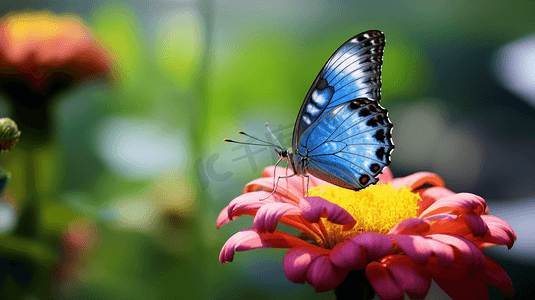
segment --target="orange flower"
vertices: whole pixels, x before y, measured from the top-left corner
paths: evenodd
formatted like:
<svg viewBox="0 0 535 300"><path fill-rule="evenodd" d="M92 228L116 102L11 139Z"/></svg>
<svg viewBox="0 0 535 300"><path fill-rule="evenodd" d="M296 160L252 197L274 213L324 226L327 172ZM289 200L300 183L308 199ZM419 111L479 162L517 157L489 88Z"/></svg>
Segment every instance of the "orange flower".
<svg viewBox="0 0 535 300"><path fill-rule="evenodd" d="M25 142L40 143L47 140L51 130L50 112L53 96L82 80L101 78L108 79L112 74L112 55L104 48L91 29L86 26L82 19L73 15L55 15L49 12L27 12L6 15L0 21L0 89L8 95L12 103L13 115L18 124L20 129L26 137Z"/></svg>
<svg viewBox="0 0 535 300"><path fill-rule="evenodd" d="M95 37L93 33L80 18L72 15L57 16L48 12L13 13L0 19L0 77L5 78L24 78L35 88L40 88L47 85L56 77L61 77L71 82L90 77L104 77L108 75L111 66L110 55Z"/></svg>
<svg viewBox="0 0 535 300"><path fill-rule="evenodd" d="M263 177L252 181L244 188L244 194L234 199L219 215L216 226L221 226L244 214L254 216L254 226L237 233L226 242L220 253L220 262L225 263L233 260L234 252L262 248L289 248L283 263L285 273L290 280L297 283L309 282L318 292L336 289L353 269L362 271L375 292L383 299L403 299L404 293L413 298L423 298L427 295L432 279L454 299L489 299L486 283L500 288L505 296L511 297L513 293L512 281L498 264L483 254L482 249L497 245L512 247L516 236L510 226L499 218L489 215L485 200L478 196L466 193L457 194L445 188L442 179L435 174L424 172L416 173L407 177L394 179L390 170L385 167L378 184L356 192L337 187L310 176L310 197L302 197L303 180L297 176L281 181L275 193L263 202L258 200L267 197L273 189L274 167L269 167L263 170ZM278 222L294 227L302 232L301 238L276 230ZM284 174L284 169L279 167L276 174Z"/></svg>

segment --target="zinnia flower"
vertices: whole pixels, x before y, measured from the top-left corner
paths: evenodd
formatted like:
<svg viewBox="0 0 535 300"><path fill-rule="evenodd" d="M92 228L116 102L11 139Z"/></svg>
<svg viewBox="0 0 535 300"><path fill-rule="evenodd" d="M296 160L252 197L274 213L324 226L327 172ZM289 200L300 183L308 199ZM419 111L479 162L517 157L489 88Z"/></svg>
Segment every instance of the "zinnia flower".
<svg viewBox="0 0 535 300"><path fill-rule="evenodd" d="M62 77L69 81L75 81L87 77L99 77L108 75L111 64L109 54L95 37L92 31L84 23L82 19L74 15L57 16L49 12L29 12L25 13L10 14L0 20L0 66L2 78L25 77L27 81L36 88L42 88L56 77Z"/></svg>
<svg viewBox="0 0 535 300"><path fill-rule="evenodd" d="M46 12L35 12L11 13L0 19L0 90L10 97L6 100L11 100L13 109L13 115L22 131L27 137L24 142L34 142L39 143L47 139L51 128L49 117L53 97L78 82L98 78L109 80L113 75L113 56L80 17L73 15L58 15Z"/></svg>
<svg viewBox="0 0 535 300"><path fill-rule="evenodd" d="M219 214L216 226L219 227L245 214L254 216L253 227L238 232L227 241L220 252L220 263L233 261L235 251L242 251L260 248L289 248L283 263L286 276L295 283L309 282L317 292L333 290L356 272L361 272L376 293L383 299L403 299L405 293L412 298L423 298L427 295L432 279L453 299L489 299L487 284L500 288L505 297L513 297L512 283L506 272L494 261L483 254L482 249L497 245L507 245L510 249L517 238L511 227L504 221L490 214L485 200L476 195L467 193L455 193L445 188L442 179L435 174L424 172L416 173L406 177L394 179L390 170L385 168L379 178L379 183L356 192L335 186L310 176L309 197L303 197L303 179L299 176L280 180L275 194L263 201L273 191L274 167L263 169L263 177L247 184L242 195L236 198ZM278 222L298 229L303 234L298 237L276 230ZM277 176L285 174L285 168L277 167L276 172Z"/></svg>

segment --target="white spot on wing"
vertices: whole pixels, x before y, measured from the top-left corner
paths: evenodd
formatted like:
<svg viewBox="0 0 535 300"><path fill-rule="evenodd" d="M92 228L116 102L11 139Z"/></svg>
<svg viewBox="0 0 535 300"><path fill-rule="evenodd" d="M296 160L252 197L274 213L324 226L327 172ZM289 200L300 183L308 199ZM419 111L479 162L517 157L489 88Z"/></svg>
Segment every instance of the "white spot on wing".
<svg viewBox="0 0 535 300"><path fill-rule="evenodd" d="M319 109L312 104L310 103L308 104L307 104L306 108L306 112L310 114L312 116L313 116L317 115L320 111L320 109Z"/></svg>
<svg viewBox="0 0 535 300"><path fill-rule="evenodd" d="M311 99L312 97L311 102L313 102L317 104L317 106L322 107L327 103L330 98L328 99L321 93L316 89L315 89L312 94Z"/></svg>

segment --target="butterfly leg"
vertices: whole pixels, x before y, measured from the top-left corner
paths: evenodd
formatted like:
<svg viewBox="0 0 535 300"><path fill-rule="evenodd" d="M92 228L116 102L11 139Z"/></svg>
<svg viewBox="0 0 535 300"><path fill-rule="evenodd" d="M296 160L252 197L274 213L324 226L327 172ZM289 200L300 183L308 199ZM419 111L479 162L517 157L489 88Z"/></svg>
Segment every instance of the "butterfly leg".
<svg viewBox="0 0 535 300"><path fill-rule="evenodd" d="M309 182L310 180L308 175L306 174L300 174L304 177L302 178L306 178L307 183L306 186L306 197L310 196L309 195L308 193L309 187ZM304 191L303 194L304 195L305 195Z"/></svg>
<svg viewBox="0 0 535 300"><path fill-rule="evenodd" d="M272 192L266 197L258 200L261 201L265 200L267 199L273 195L275 193L278 186L279 180L282 178L288 178L296 175L298 175L294 173L294 174L283 176L281 176L277 177L275 184L275 185Z"/></svg>

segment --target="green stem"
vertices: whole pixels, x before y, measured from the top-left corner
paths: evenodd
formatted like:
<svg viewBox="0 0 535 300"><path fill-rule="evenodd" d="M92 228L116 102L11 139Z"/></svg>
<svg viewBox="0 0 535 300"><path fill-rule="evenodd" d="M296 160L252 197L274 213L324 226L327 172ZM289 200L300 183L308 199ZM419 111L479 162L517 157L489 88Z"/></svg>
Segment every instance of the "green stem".
<svg viewBox="0 0 535 300"><path fill-rule="evenodd" d="M38 238L41 222L41 204L38 198L38 194L36 186L36 170L35 166L36 160L30 149L29 154L30 158L27 167L27 199L22 208L17 228L14 233L15 235L27 238Z"/></svg>

